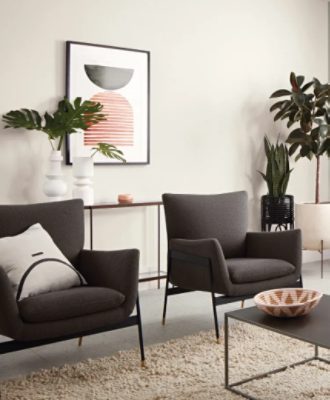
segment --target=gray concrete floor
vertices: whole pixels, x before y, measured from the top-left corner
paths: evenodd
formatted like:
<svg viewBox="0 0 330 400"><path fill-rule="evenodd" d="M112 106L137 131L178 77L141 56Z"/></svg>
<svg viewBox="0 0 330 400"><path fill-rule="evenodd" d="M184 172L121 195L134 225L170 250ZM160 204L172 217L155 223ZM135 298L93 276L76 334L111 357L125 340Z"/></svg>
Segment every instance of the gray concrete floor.
<svg viewBox="0 0 330 400"><path fill-rule="evenodd" d="M120 350L130 349L138 346L137 327L131 327L116 331L85 337L81 348L77 346L77 340L72 340L0 356L0 379L6 379L21 376L40 369L58 366L68 363L75 363L82 360L110 355ZM157 343L213 328L213 320L210 294L197 292L178 295L170 297L168 303L167 322L165 326L161 326L161 318L164 290L151 289L140 291L141 307L145 345ZM318 289L325 293L330 293L330 261L325 262L325 270L324 279L320 279L320 264L315 262L304 264L303 269L304 287ZM218 307L218 321L222 322L224 312L238 308L238 302ZM246 301L246 306L253 305L253 300ZM0 336L0 342L7 339Z"/></svg>

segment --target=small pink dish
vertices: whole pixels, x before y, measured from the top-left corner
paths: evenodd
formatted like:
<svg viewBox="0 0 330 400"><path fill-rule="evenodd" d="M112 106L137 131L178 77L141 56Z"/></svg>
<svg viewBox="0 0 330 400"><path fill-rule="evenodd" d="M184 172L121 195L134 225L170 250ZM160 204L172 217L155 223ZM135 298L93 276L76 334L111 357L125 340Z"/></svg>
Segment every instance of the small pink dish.
<svg viewBox="0 0 330 400"><path fill-rule="evenodd" d="M133 196L130 194L119 194L118 197L118 202L122 204L128 204L133 202Z"/></svg>

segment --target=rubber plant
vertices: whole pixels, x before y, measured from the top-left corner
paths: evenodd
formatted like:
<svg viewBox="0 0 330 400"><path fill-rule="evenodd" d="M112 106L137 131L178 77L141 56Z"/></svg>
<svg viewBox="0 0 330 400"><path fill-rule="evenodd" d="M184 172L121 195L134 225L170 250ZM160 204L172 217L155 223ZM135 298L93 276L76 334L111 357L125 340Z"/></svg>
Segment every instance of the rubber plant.
<svg viewBox="0 0 330 400"><path fill-rule="evenodd" d="M315 78L311 81L305 83L305 77L301 75L297 76L294 72L291 72L290 77L291 88L277 90L269 97L274 98L284 98L271 105L270 112L276 112L273 120L286 120L288 128L293 128L286 141L290 145L289 150L289 155L296 154L295 161L302 157L306 157L310 160L315 159L316 163L315 196L315 204L320 202L320 158L325 155L330 157L330 84L322 84L319 80Z"/></svg>
<svg viewBox="0 0 330 400"><path fill-rule="evenodd" d="M11 111L2 116L2 119L5 124L5 128L23 128L27 130L34 130L42 132L46 134L53 150L61 150L66 134L73 134L87 129L91 126L105 119L105 115L102 114L103 104L87 100L83 101L81 97L78 97L71 102L65 97L58 102L56 111L53 113L46 112L42 115L36 110L26 108L18 110ZM98 143L93 150L102 154L109 158L113 158L125 161L123 157L123 152L113 145L105 143Z"/></svg>
<svg viewBox="0 0 330 400"><path fill-rule="evenodd" d="M283 197L286 193L287 188L290 176L293 169L290 169L289 156L288 149L285 144L281 143L277 140L276 144L271 144L267 136L264 136L264 144L265 152L267 159L267 165L265 173L258 171L262 176L267 184L268 190L269 195L275 198Z"/></svg>

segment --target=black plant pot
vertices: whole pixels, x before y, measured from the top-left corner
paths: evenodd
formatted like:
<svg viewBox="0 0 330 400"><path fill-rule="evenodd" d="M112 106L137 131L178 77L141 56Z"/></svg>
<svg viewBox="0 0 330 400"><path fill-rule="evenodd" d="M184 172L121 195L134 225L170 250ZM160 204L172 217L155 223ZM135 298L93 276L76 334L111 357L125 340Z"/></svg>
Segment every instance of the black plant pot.
<svg viewBox="0 0 330 400"><path fill-rule="evenodd" d="M287 195L280 197L273 197L269 195L263 195L261 199L261 228L264 232L265 230L271 231L272 225L276 225L275 230L289 229L287 228L293 229L294 225L294 197L291 195Z"/></svg>

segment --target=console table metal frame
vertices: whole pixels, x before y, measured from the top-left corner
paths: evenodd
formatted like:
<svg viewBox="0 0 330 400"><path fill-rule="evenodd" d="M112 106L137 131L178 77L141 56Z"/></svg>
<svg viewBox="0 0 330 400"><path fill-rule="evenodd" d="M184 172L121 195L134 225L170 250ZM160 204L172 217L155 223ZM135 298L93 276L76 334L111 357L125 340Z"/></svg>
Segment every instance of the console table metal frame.
<svg viewBox="0 0 330 400"><path fill-rule="evenodd" d="M85 206L84 208L89 211L90 240L90 249L93 250L94 233L93 218L94 210L103 209L116 209L121 208L142 207L146 207L153 206L157 207L157 268L156 275L139 279L139 282L144 282L153 281L157 280L157 287L160 288L160 280L166 278L166 273L162 273L161 269L160 252L160 207L164 204L160 201L148 201L144 202L122 203L100 203L92 205Z"/></svg>
<svg viewBox="0 0 330 400"><path fill-rule="evenodd" d="M289 368L296 366L302 365L315 360L330 364L330 361L326 359L319 356L319 347L322 347L330 349L330 347L320 346L314 342L308 340L304 340L288 333L284 331L283 332L264 325L260 325L251 320L251 321L239 317L239 315L234 314L240 314L237 311L233 312L229 312L225 313L224 320L224 353L225 361L224 359L225 375L225 388L230 391L243 397L250 400L263 400L247 394L237 388L241 385L250 382L254 380L261 379L273 374L284 371ZM229 383L229 318L230 318L246 323L257 326L261 328L269 330L304 342L309 343L314 345L314 356L308 358L301 361L297 362L263 373L255 375L249 378L243 379L239 381L233 383ZM243 312L246 310L237 310Z"/></svg>

